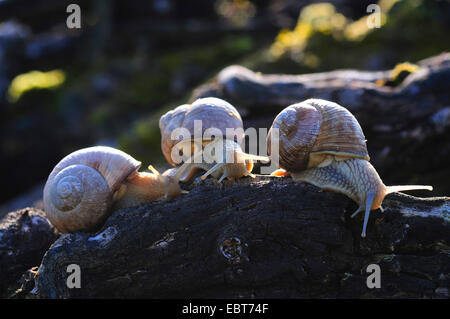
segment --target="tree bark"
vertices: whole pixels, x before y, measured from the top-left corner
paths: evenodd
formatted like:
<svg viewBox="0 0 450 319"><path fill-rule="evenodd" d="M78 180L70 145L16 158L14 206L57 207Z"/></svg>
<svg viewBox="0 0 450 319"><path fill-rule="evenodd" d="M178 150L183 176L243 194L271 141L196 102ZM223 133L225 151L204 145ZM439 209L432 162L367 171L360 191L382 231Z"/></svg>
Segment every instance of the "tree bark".
<svg viewBox="0 0 450 319"><path fill-rule="evenodd" d="M343 195L321 190L311 185L294 183L290 177L282 178L257 177L219 184L212 178L200 183L198 177L190 187L190 193L166 202L155 202L114 212L103 227L96 233L75 233L61 236L46 253L36 279L39 298L242 298L368 298L373 297L416 298L448 298L450 282L450 202L448 198L421 199L398 193L390 195L384 201L385 212L373 211L369 221L367 238L360 238L363 217L349 218L357 205ZM381 288L369 289L366 284L367 276L366 269L369 264L378 264L381 268ZM66 271L69 264L78 264L81 270L81 288L67 288L66 281L70 274Z"/></svg>
<svg viewBox="0 0 450 319"><path fill-rule="evenodd" d="M31 267L39 265L45 252L57 238L58 234L46 218L44 212L40 210L31 208L25 209L10 213L0 220L0 296L9 295L13 291L8 291L8 288L17 286L16 283L24 272Z"/></svg>

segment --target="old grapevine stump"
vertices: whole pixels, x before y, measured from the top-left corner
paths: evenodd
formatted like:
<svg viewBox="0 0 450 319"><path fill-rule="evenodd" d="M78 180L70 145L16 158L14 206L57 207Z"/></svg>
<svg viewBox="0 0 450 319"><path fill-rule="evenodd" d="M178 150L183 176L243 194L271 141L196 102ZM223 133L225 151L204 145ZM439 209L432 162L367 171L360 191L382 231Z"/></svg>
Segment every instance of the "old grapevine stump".
<svg viewBox="0 0 450 319"><path fill-rule="evenodd" d="M235 182L225 182L221 185L211 179L201 182L196 181L189 194L167 202L156 202L114 212L98 232L66 234L60 237L47 252L43 259L36 281L39 296L47 298L99 297L190 298L200 297L219 298L259 297L290 298L331 297L377 297L448 298L450 282L450 198L421 199L398 193L390 195L384 201L385 212L375 211L371 214L367 238L361 238L362 216L351 220L350 216L357 205L343 195L321 190L311 185L294 183L290 178L259 178L244 178ZM368 264L378 264L381 268L381 289L369 289L366 284ZM69 289L65 283L70 274L66 271L69 264L78 264L81 270L81 288Z"/></svg>

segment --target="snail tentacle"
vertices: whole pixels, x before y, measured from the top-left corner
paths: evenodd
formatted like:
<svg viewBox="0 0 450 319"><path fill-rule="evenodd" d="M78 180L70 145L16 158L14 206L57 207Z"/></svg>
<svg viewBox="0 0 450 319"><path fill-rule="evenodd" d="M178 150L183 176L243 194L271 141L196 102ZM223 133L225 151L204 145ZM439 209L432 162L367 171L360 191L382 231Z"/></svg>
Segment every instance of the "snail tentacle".
<svg viewBox="0 0 450 319"><path fill-rule="evenodd" d="M222 167L226 165L225 163L217 163L205 173L201 176L201 179L204 180L210 175Z"/></svg>
<svg viewBox="0 0 450 319"><path fill-rule="evenodd" d="M364 206L359 206L357 210L351 215L351 218L353 218L359 214L360 212L364 210Z"/></svg>
<svg viewBox="0 0 450 319"><path fill-rule="evenodd" d="M367 195L365 206L365 212L363 228L361 235L362 238L366 237L366 231L370 213L373 201L376 195L375 193L371 192L370 191Z"/></svg>
<svg viewBox="0 0 450 319"><path fill-rule="evenodd" d="M218 183L221 183L227 176L228 175L224 172L220 178L219 177Z"/></svg>

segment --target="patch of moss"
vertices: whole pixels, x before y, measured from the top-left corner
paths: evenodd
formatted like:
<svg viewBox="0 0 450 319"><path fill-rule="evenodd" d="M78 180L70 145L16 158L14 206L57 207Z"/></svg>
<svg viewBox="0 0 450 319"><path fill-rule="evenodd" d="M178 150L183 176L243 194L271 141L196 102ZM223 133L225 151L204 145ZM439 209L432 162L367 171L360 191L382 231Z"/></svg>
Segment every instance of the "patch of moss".
<svg viewBox="0 0 450 319"><path fill-rule="evenodd" d="M401 63L397 64L391 72L390 76L391 81L395 83L401 83L406 77L406 76L419 70L420 66L407 62L403 62L405 63Z"/></svg>

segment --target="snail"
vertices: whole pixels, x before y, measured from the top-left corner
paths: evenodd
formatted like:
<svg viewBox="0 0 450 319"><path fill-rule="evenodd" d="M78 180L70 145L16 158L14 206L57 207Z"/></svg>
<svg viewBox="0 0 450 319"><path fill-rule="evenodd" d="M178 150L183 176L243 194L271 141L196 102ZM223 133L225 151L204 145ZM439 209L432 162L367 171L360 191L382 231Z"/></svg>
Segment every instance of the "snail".
<svg viewBox="0 0 450 319"><path fill-rule="evenodd" d="M370 164L364 134L356 118L345 108L335 103L319 99L310 99L303 102L291 105L286 108L276 116L266 139L269 157L273 160L276 154L271 154L272 134L274 127L279 130L279 169L273 172L271 176L280 176L291 175L294 181L310 183L320 188L341 193L351 198L360 206L350 217L355 217L358 213L365 211L364 223L361 236L365 237L370 211L380 208L383 200L386 195L394 192L419 189L432 190L431 186L416 185L394 186L385 186L374 167Z"/></svg>
<svg viewBox="0 0 450 319"><path fill-rule="evenodd" d="M174 166L179 166L179 174L182 175L181 181L186 182L194 175L197 170L201 169L206 171L201 177L202 181L210 174L221 182L226 178L231 180L245 176L256 177L251 173L254 160L268 162L270 158L245 153L240 146L244 135L243 124L240 114L230 103L218 98L209 97L198 99L191 104L181 105L165 114L160 118L159 125L161 132L161 140L162 152L169 163ZM180 152L184 155L183 159L178 161L174 160ZM181 136L176 132L184 132Z"/></svg>
<svg viewBox="0 0 450 319"><path fill-rule="evenodd" d="M102 223L107 217L112 207L119 208L134 206L144 202L167 198L172 198L184 192L178 185L179 175L175 174L167 175L161 174L151 166L148 167L153 173L137 172L142 163L122 151L107 146L96 146L78 150L68 155L57 164L50 174L45 185L43 194L44 208L46 215L52 224L62 233L78 231L90 231Z"/></svg>

